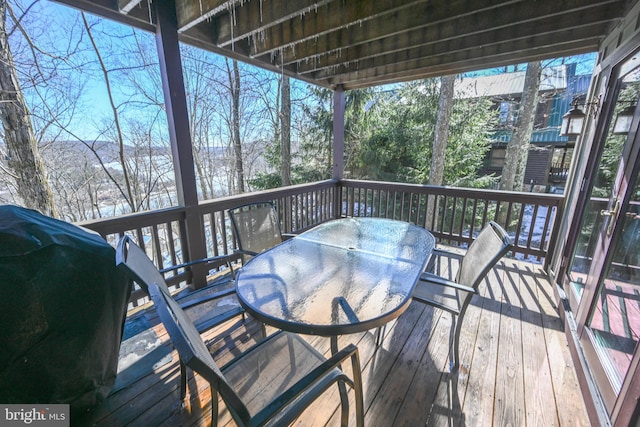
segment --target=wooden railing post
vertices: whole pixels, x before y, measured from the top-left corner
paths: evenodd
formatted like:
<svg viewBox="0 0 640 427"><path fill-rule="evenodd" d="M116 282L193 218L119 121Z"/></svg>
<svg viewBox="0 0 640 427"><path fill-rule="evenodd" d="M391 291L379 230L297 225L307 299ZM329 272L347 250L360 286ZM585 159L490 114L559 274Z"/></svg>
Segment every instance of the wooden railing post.
<svg viewBox="0 0 640 427"><path fill-rule="evenodd" d="M156 22L156 40L167 115L169 132L179 205L186 207L185 227L186 241L182 241L182 249L185 260L201 259L206 257L206 249L204 243L204 232L201 218L191 209L198 206L197 189L187 107L178 37L177 19L174 0L161 0L153 2ZM194 266L192 270L193 276L192 286L197 289L206 285L206 268L202 266Z"/></svg>
<svg viewBox="0 0 640 427"><path fill-rule="evenodd" d="M340 86L334 91L333 98L333 170L332 177L339 182L344 177L344 143L345 115L345 95L344 88ZM333 205L333 217L338 219L341 215L342 207L342 194L340 185L337 185L334 195Z"/></svg>

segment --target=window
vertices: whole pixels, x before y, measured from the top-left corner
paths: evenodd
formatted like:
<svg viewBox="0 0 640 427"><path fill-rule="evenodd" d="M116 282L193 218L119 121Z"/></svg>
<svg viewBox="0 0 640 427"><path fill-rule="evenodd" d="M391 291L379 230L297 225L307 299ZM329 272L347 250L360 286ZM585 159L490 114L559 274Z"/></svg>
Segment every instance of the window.
<svg viewBox="0 0 640 427"><path fill-rule="evenodd" d="M506 148L493 148L490 153L490 159L489 166L492 168L501 168L504 166L506 154Z"/></svg>

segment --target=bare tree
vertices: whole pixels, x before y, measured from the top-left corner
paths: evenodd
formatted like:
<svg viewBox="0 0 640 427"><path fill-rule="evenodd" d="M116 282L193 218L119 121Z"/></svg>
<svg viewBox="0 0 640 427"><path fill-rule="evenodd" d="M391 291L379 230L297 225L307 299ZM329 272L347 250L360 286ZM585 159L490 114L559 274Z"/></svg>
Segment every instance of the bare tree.
<svg viewBox="0 0 640 427"><path fill-rule="evenodd" d="M113 118L117 136L117 141L119 148L119 159L122 166L122 171L124 183L124 188L114 179L113 181L128 204L132 212L138 210L135 200L130 180L125 157L125 148L123 132L121 126L119 113L116 105L114 99L109 72L93 36L91 28L87 20L85 13L81 12L82 19L85 29L100 65L107 91L110 106L113 114Z"/></svg>
<svg viewBox="0 0 640 427"><path fill-rule="evenodd" d="M456 79L456 75L448 75L441 78L440 92L436 120L430 171L429 178L429 184L434 185L442 185L443 181L445 161L445 155L449 133L449 124L453 107L454 85Z"/></svg>
<svg viewBox="0 0 640 427"><path fill-rule="evenodd" d="M445 155L449 134L449 125L453 107L454 87L456 75L447 75L440 78L440 88L438 105L434 135L433 143L433 147L429 177L429 184L438 186L442 185L443 181L445 165ZM428 205L427 218L434 218L434 222L437 216L432 215L434 211L437 211L436 198L430 197L430 202ZM436 224L433 224L434 228L438 228Z"/></svg>
<svg viewBox="0 0 640 427"><path fill-rule="evenodd" d="M515 126L515 131L506 148L505 162L502 171L499 187L501 190L514 191L521 191L523 187L524 176L528 155L529 144L534 124L536 107L538 103L538 94L540 85L542 65L540 61L528 63L525 75L523 91L517 120Z"/></svg>
<svg viewBox="0 0 640 427"><path fill-rule="evenodd" d="M215 157L216 153L214 149L217 135L216 128L216 113L213 107L215 103L214 92L211 88L211 80L218 70L212 66L209 59L204 51L191 47L185 47L182 52L182 58L184 73L185 90L187 94L188 107L195 168L200 190L203 198L207 200L216 196L216 178L220 171L216 166Z"/></svg>
<svg viewBox="0 0 640 427"><path fill-rule="evenodd" d="M241 86L239 69L237 60L232 60L232 64L233 72L229 66L229 60L226 61L232 101L232 142L235 161L235 184L236 190L239 194L245 192L244 180L245 181L243 160L242 143L240 135L240 94Z"/></svg>
<svg viewBox="0 0 640 427"><path fill-rule="evenodd" d="M285 186L291 185L291 105L290 82L288 76L282 75L281 96L281 104L282 108L281 115L281 171L282 185Z"/></svg>
<svg viewBox="0 0 640 427"><path fill-rule="evenodd" d="M8 153L8 165L14 176L17 186L17 192L25 205L51 216L57 216L57 212L52 194L34 134L28 109L22 93L9 44L6 20L8 6L6 0L0 0L0 119L3 125L4 137Z"/></svg>

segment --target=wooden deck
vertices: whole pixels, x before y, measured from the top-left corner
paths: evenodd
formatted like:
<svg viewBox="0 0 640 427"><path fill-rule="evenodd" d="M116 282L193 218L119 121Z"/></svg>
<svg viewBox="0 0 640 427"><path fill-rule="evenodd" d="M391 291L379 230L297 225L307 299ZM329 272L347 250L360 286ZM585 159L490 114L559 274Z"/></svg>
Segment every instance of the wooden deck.
<svg viewBox="0 0 640 427"><path fill-rule="evenodd" d="M359 348L364 381L365 421L366 426L454 425L459 426L585 426L589 423L562 327L554 305L552 288L539 265L506 259L493 270L468 310L461 339L461 368L455 376L448 372L448 344L451 322L448 314L415 302L395 321L387 325L382 346L375 348L375 331L340 337L340 344L355 343ZM198 376L189 378L189 403L181 408L178 395L179 371L176 353L170 347L166 333L151 309L144 314L150 327L146 332L162 342L151 359L134 364L127 371L130 384L120 383L103 404L83 416L72 420L73 424L110 426L131 425L147 426L210 425L210 392L207 384ZM222 363L260 337L260 326L253 320L244 321L239 317L205 334L216 360ZM302 426L339 425L337 391L329 390L295 424ZM449 276L455 271L456 259L442 258L439 274ZM329 353L328 338L307 337L319 350ZM222 403L219 425L234 425ZM353 421L353 404L350 409Z"/></svg>

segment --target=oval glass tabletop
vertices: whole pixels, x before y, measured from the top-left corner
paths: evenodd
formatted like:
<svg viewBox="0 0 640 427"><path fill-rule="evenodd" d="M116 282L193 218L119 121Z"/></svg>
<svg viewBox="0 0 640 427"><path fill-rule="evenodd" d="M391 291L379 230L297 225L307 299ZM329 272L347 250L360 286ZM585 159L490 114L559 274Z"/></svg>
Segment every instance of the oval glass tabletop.
<svg viewBox="0 0 640 427"><path fill-rule="evenodd" d="M405 222L378 218L345 218L324 223L256 256L240 269L236 277L236 290L241 303L247 311L261 321L277 328L297 333L333 336L363 331L382 325L401 314L410 303L413 290L435 245L434 237L425 229Z"/></svg>

